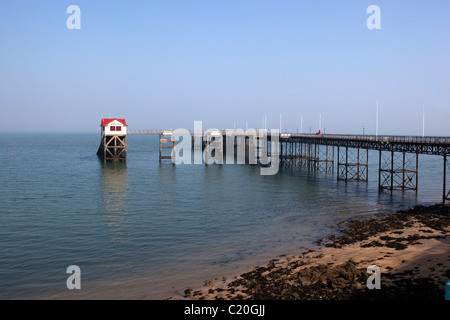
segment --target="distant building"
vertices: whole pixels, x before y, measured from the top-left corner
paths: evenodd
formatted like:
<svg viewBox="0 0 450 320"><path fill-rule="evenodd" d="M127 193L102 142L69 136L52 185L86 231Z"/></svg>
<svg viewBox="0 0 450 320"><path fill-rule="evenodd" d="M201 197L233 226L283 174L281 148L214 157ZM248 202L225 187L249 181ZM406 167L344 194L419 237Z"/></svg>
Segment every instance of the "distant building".
<svg viewBox="0 0 450 320"><path fill-rule="evenodd" d="M112 119L101 119L101 143L97 152L97 154L103 162L117 162L121 161L126 162L127 152L127 129L128 125L126 124L125 119L119 119L116 118Z"/></svg>
<svg viewBox="0 0 450 320"><path fill-rule="evenodd" d="M127 129L128 125L126 124L125 119L120 119L114 118L112 119L102 119L101 124L101 128L102 136L105 135L126 135L127 133Z"/></svg>

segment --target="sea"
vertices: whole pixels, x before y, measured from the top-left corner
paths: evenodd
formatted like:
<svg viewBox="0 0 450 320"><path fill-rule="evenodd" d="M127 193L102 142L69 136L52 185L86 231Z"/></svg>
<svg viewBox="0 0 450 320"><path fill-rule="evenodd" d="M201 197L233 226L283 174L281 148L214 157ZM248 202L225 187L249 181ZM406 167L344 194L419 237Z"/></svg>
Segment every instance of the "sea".
<svg viewBox="0 0 450 320"><path fill-rule="evenodd" d="M273 175L261 175L258 165L228 164L219 165L159 163L159 137L155 135L128 135L127 163L101 163L96 154L100 141L99 133L0 133L0 299L162 299L183 297L185 289L202 286L206 281L228 279L282 256L298 255L315 246L318 239L336 232L335 225L343 220L368 217L378 213L389 213L419 205L434 204L442 200L443 159L438 156L419 155L419 192L410 191L378 192L378 152L369 152L368 182L345 182L337 180L336 174L314 173L305 168L284 169ZM80 289L68 286L72 274L70 266L77 266Z"/></svg>

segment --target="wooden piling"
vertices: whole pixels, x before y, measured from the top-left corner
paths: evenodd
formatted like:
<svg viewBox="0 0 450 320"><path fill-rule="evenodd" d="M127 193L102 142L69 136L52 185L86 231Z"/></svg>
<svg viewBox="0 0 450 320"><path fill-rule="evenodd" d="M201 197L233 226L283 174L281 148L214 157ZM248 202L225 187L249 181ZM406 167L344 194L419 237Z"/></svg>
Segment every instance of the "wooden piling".
<svg viewBox="0 0 450 320"><path fill-rule="evenodd" d="M159 136L159 163L162 164L163 159L168 159L172 160L172 163L175 164L175 139L174 135L172 131L163 131ZM167 155L167 151L166 153L165 150L170 150L170 155Z"/></svg>
<svg viewBox="0 0 450 320"><path fill-rule="evenodd" d="M103 162L127 162L127 136L118 136L114 135L112 136L108 135L104 135L102 138L101 143L97 152L97 154Z"/></svg>

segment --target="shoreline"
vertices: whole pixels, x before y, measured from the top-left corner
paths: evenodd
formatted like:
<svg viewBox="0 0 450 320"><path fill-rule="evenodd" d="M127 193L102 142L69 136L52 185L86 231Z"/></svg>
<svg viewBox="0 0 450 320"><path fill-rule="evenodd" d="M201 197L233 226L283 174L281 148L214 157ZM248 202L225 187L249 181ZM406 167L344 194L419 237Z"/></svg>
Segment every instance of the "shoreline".
<svg viewBox="0 0 450 320"><path fill-rule="evenodd" d="M445 283L450 280L450 207L438 205L429 206L416 206L410 209L387 214L379 214L369 217L342 221L335 226L336 233L318 240L316 247L297 255L277 257L266 264L248 269L251 271L226 279L207 281L202 287L185 289L182 299L195 300L330 300L405 299L421 299L444 300ZM373 265L378 266L380 271L380 289L367 289L367 282L370 275L366 269Z"/></svg>

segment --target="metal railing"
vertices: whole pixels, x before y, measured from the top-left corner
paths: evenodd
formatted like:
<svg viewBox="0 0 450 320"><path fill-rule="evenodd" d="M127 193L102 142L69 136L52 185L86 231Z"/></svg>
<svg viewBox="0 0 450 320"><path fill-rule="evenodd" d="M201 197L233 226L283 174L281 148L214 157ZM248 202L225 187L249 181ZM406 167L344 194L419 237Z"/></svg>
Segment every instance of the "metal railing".
<svg viewBox="0 0 450 320"><path fill-rule="evenodd" d="M400 143L406 143L429 144L450 144L450 137L418 136L392 136L360 135L338 134L320 134L322 135L314 134L290 134L290 137L320 138L340 140L346 140L369 141L377 142Z"/></svg>
<svg viewBox="0 0 450 320"><path fill-rule="evenodd" d="M429 144L450 144L450 137L426 136L425 137L419 136L407 136L365 135L337 134L304 134L286 133L282 133L281 138L299 137L310 138L316 138L340 140L370 141L374 142L397 143L406 143ZM150 129L142 130L130 129L126 132L131 135L157 135L162 133L169 130L165 129ZM189 133L194 134L194 130L190 130ZM222 130L223 134L227 133L223 130Z"/></svg>
<svg viewBox="0 0 450 320"><path fill-rule="evenodd" d="M128 131L127 129L127 134L132 135L157 135L161 133L166 130L160 129L155 129L143 130L129 129Z"/></svg>

